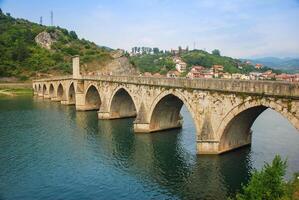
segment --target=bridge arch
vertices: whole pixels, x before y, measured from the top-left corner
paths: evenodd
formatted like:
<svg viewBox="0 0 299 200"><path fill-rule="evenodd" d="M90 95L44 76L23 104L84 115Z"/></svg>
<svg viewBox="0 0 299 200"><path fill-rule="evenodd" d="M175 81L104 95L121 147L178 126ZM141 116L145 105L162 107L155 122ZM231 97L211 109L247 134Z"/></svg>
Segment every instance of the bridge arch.
<svg viewBox="0 0 299 200"><path fill-rule="evenodd" d="M57 98L58 100L62 100L64 96L65 91L64 90L62 83L59 83L57 89Z"/></svg>
<svg viewBox="0 0 299 200"><path fill-rule="evenodd" d="M85 98L85 104L86 110L98 110L100 109L101 101L100 95L99 91L95 85L91 84L90 84L86 91Z"/></svg>
<svg viewBox="0 0 299 200"><path fill-rule="evenodd" d="M42 91L43 95L47 94L47 88L46 84L43 84L43 86Z"/></svg>
<svg viewBox="0 0 299 200"><path fill-rule="evenodd" d="M68 89L68 100L70 104L75 104L76 101L75 96L75 89L74 82L71 82L71 83Z"/></svg>
<svg viewBox="0 0 299 200"><path fill-rule="evenodd" d="M49 89L49 96L50 98L54 97L55 92L54 85L51 83L50 82Z"/></svg>
<svg viewBox="0 0 299 200"><path fill-rule="evenodd" d="M135 99L134 99L132 94L130 93L128 89L122 86L120 86L116 88L112 94L109 102L108 107L111 119L129 117L135 117L137 112L137 108Z"/></svg>
<svg viewBox="0 0 299 200"><path fill-rule="evenodd" d="M187 108L193 120L196 130L197 132L198 128L198 124L196 122L195 118L195 114L191 106L187 100L187 98L181 93L175 90L169 90L163 92L157 96L153 102L150 107L150 111L148 116L149 122L149 130L150 132L169 129L172 128L178 128L182 126L182 117L180 114L181 109L184 104Z"/></svg>
<svg viewBox="0 0 299 200"><path fill-rule="evenodd" d="M251 127L254 122L262 112L269 108L279 113L287 119L295 128L299 130L299 119L287 110L289 109L284 106L274 101L263 101L256 100L252 101L247 101L239 105L234 107L224 118L219 126L217 130L217 134L219 138L219 145L218 149L219 153L231 150L251 143Z"/></svg>
<svg viewBox="0 0 299 200"><path fill-rule="evenodd" d="M40 94L41 90L41 84L38 84L38 91Z"/></svg>

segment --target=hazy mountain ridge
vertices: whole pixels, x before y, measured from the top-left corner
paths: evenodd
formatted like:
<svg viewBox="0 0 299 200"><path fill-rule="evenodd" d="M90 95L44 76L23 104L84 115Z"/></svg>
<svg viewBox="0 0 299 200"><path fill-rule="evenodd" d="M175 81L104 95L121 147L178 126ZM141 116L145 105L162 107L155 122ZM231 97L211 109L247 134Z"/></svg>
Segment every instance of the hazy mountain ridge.
<svg viewBox="0 0 299 200"><path fill-rule="evenodd" d="M288 57L284 58L272 57L261 57L263 58L247 59L241 59L244 60L248 60L255 64L259 63L272 68L284 70L291 72L299 72L299 58L292 58Z"/></svg>

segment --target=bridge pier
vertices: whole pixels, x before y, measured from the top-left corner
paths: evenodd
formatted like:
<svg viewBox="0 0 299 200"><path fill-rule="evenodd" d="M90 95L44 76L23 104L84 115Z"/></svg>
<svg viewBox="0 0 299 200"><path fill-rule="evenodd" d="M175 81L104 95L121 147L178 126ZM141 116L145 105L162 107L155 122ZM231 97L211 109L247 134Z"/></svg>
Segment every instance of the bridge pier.
<svg viewBox="0 0 299 200"><path fill-rule="evenodd" d="M76 104L75 104L77 112L78 111L87 111L91 109L86 105L85 98L85 94L82 92L77 92L75 96L76 100Z"/></svg>
<svg viewBox="0 0 299 200"><path fill-rule="evenodd" d="M43 98L47 99L50 99L50 95L48 94L45 94L44 93Z"/></svg>
<svg viewBox="0 0 299 200"><path fill-rule="evenodd" d="M37 95L39 97L43 97L43 93L42 92L38 92Z"/></svg>
<svg viewBox="0 0 299 200"><path fill-rule="evenodd" d="M53 97L51 97L50 100L56 102L60 102L61 100L59 97L55 96Z"/></svg>
<svg viewBox="0 0 299 200"><path fill-rule="evenodd" d="M61 104L66 105L75 105L75 103L76 102L67 100L63 100L62 99Z"/></svg>
<svg viewBox="0 0 299 200"><path fill-rule="evenodd" d="M134 112L123 114L125 115L118 115L118 113L114 113L108 112L98 111L98 119L105 120L116 119L131 118L136 117L136 115Z"/></svg>

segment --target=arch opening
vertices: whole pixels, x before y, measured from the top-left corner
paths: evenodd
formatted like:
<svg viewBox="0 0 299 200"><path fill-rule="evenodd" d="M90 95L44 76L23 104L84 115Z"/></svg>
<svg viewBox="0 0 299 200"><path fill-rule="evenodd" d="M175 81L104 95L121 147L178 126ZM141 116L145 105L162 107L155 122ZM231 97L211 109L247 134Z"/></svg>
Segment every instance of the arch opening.
<svg viewBox="0 0 299 200"><path fill-rule="evenodd" d="M183 121L180 112L181 109L184 104L182 100L176 96L172 94L168 94L161 99L160 100L155 107L152 113L149 126L150 132L169 129L174 128L181 128L182 126Z"/></svg>
<svg viewBox="0 0 299 200"><path fill-rule="evenodd" d="M58 88L57 89L57 96L58 100L62 100L64 93L63 87L62 84L59 84Z"/></svg>
<svg viewBox="0 0 299 200"><path fill-rule="evenodd" d="M50 84L49 89L49 94L50 98L54 97L54 88L53 84Z"/></svg>
<svg viewBox="0 0 299 200"><path fill-rule="evenodd" d="M35 83L34 87L34 91L37 92L37 85Z"/></svg>
<svg viewBox="0 0 299 200"><path fill-rule="evenodd" d="M96 87L92 85L88 88L88 89L86 93L85 99L85 103L86 109L84 110L99 110L101 103L101 101L99 93Z"/></svg>
<svg viewBox="0 0 299 200"><path fill-rule="evenodd" d="M254 106L246 109L242 111L236 115L229 121L225 127L223 132L220 138L219 148L218 149L219 153L221 153L236 149L240 147L250 145L252 140L252 132L251 128L256 119L267 109L269 108L275 111L275 109L262 105L257 105L259 106ZM283 117L287 118L286 116ZM296 125L295 128L297 128ZM290 122L292 125L291 121Z"/></svg>
<svg viewBox="0 0 299 200"><path fill-rule="evenodd" d="M75 104L76 100L75 99L75 92L74 83L71 83L70 88L69 86L68 99L70 104Z"/></svg>
<svg viewBox="0 0 299 200"><path fill-rule="evenodd" d="M38 87L38 91L40 94L41 90L41 85L39 83Z"/></svg>
<svg viewBox="0 0 299 200"><path fill-rule="evenodd" d="M111 119L122 118L131 117L135 117L137 112L136 113L136 108L132 98L128 92L124 89L122 88L118 90L113 97L110 107L110 117Z"/></svg>
<svg viewBox="0 0 299 200"><path fill-rule="evenodd" d="M43 88L42 92L44 96L45 95L47 91L46 85L44 83Z"/></svg>

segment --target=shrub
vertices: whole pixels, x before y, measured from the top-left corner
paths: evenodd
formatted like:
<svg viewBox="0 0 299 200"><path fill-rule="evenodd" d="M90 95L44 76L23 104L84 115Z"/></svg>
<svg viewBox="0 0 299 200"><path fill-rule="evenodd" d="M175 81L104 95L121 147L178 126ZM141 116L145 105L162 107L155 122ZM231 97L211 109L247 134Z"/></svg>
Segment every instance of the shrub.
<svg viewBox="0 0 299 200"><path fill-rule="evenodd" d="M285 187L285 183L283 180L286 170L287 165L285 160L283 162L280 156L275 156L275 157L271 164L266 163L260 172L258 171L254 171L250 181L247 186L243 186L243 192L236 195L236 200L278 200L282 198L282 197L286 195Z"/></svg>

